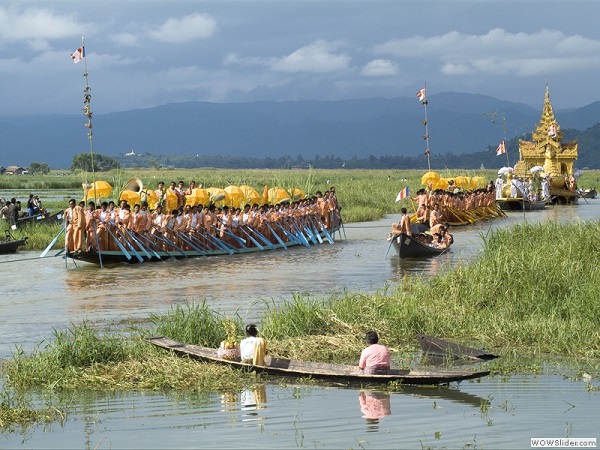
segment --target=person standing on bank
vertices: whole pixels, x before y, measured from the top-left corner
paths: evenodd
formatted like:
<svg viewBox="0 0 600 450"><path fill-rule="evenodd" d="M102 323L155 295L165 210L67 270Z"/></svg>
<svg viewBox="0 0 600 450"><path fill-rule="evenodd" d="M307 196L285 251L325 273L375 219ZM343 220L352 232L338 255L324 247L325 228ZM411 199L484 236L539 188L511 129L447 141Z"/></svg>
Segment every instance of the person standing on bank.
<svg viewBox="0 0 600 450"><path fill-rule="evenodd" d="M368 331L366 334L366 341L368 346L362 351L359 361L359 367L366 375L386 375L390 373L390 357L389 350L384 346L378 343L378 334L374 331Z"/></svg>
<svg viewBox="0 0 600 450"><path fill-rule="evenodd" d="M265 365L266 348L266 342L264 338L258 337L258 330L255 324L248 324L245 329L247 337L240 342L240 354L241 362L254 365L263 366Z"/></svg>

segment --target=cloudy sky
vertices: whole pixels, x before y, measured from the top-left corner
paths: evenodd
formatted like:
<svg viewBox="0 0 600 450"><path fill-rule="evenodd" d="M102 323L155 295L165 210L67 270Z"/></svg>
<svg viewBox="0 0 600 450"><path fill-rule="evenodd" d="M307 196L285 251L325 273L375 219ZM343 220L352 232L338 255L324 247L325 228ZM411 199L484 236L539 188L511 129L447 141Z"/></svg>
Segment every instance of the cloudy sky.
<svg viewBox="0 0 600 450"><path fill-rule="evenodd" d="M3 0L0 4L0 115L79 112L82 106L84 62L74 64L70 57L84 35L93 111L97 114L149 107L172 102L197 101L223 102L305 100L331 100L379 96L388 98L413 96L426 82L428 95L451 91L488 95L541 108L546 82L555 108L579 107L600 99L600 86L597 75L600 69L600 0L499 1L495 0L458 1L398 0L305 0L301 1L203 0Z"/></svg>

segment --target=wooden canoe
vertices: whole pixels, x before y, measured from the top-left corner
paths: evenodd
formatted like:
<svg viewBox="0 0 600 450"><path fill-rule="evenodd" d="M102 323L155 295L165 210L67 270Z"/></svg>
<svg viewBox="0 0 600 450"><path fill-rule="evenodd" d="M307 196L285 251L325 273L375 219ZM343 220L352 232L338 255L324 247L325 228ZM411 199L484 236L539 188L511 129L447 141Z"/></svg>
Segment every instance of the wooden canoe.
<svg viewBox="0 0 600 450"><path fill-rule="evenodd" d="M0 254L7 254L16 253L17 249L21 246L25 245L27 241L27 237L20 239L8 239L5 241L0 242Z"/></svg>
<svg viewBox="0 0 600 450"><path fill-rule="evenodd" d="M389 375L366 375L356 366L300 361L281 358L266 357L266 366L255 366L250 364L218 358L216 349L185 344L165 337L152 337L146 341L161 348L169 350L181 356L185 356L202 361L228 365L236 368L249 370L270 375L317 379L349 384L355 384L399 382L409 385L436 385L488 376L490 371L419 370L407 370L393 369Z"/></svg>
<svg viewBox="0 0 600 450"><path fill-rule="evenodd" d="M448 251L448 248L441 249L424 244L415 238L407 235L408 234L401 234L393 238L393 245L399 258L420 258L437 256Z"/></svg>
<svg viewBox="0 0 600 450"><path fill-rule="evenodd" d="M417 337L420 346L423 352L431 356L454 359L467 359L485 361L497 358L498 356L484 351L459 344L449 342L435 337L419 334Z"/></svg>
<svg viewBox="0 0 600 450"><path fill-rule="evenodd" d="M42 213L31 216L25 216L18 219L16 223L17 227L21 227L33 224L51 224L58 223L62 222L63 218L63 211L52 213Z"/></svg>

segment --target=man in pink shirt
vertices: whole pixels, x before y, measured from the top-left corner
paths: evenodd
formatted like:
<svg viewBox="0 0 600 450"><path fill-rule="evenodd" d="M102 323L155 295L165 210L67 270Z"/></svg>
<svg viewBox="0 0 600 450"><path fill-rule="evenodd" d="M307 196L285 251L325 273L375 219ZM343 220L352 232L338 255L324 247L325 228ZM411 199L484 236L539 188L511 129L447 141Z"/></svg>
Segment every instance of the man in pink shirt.
<svg viewBox="0 0 600 450"><path fill-rule="evenodd" d="M362 351L359 362L359 367L365 374L374 375L378 375L389 374L390 370L390 357L388 349L385 346L378 344L378 334L374 331L368 331L366 334L366 341L368 346Z"/></svg>

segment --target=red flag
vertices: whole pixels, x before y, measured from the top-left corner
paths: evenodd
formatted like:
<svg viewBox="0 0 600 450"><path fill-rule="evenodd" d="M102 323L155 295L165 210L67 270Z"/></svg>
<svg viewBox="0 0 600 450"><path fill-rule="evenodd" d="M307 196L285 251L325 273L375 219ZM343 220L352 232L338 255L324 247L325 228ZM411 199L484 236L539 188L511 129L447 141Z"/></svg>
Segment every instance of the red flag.
<svg viewBox="0 0 600 450"><path fill-rule="evenodd" d="M424 102L426 101L426 93L425 95L426 89L424 88L417 92L416 96L418 97L419 101Z"/></svg>
<svg viewBox="0 0 600 450"><path fill-rule="evenodd" d="M505 153L506 153L505 145L505 141L503 140L498 147L496 151L497 156L498 155L501 155Z"/></svg>

